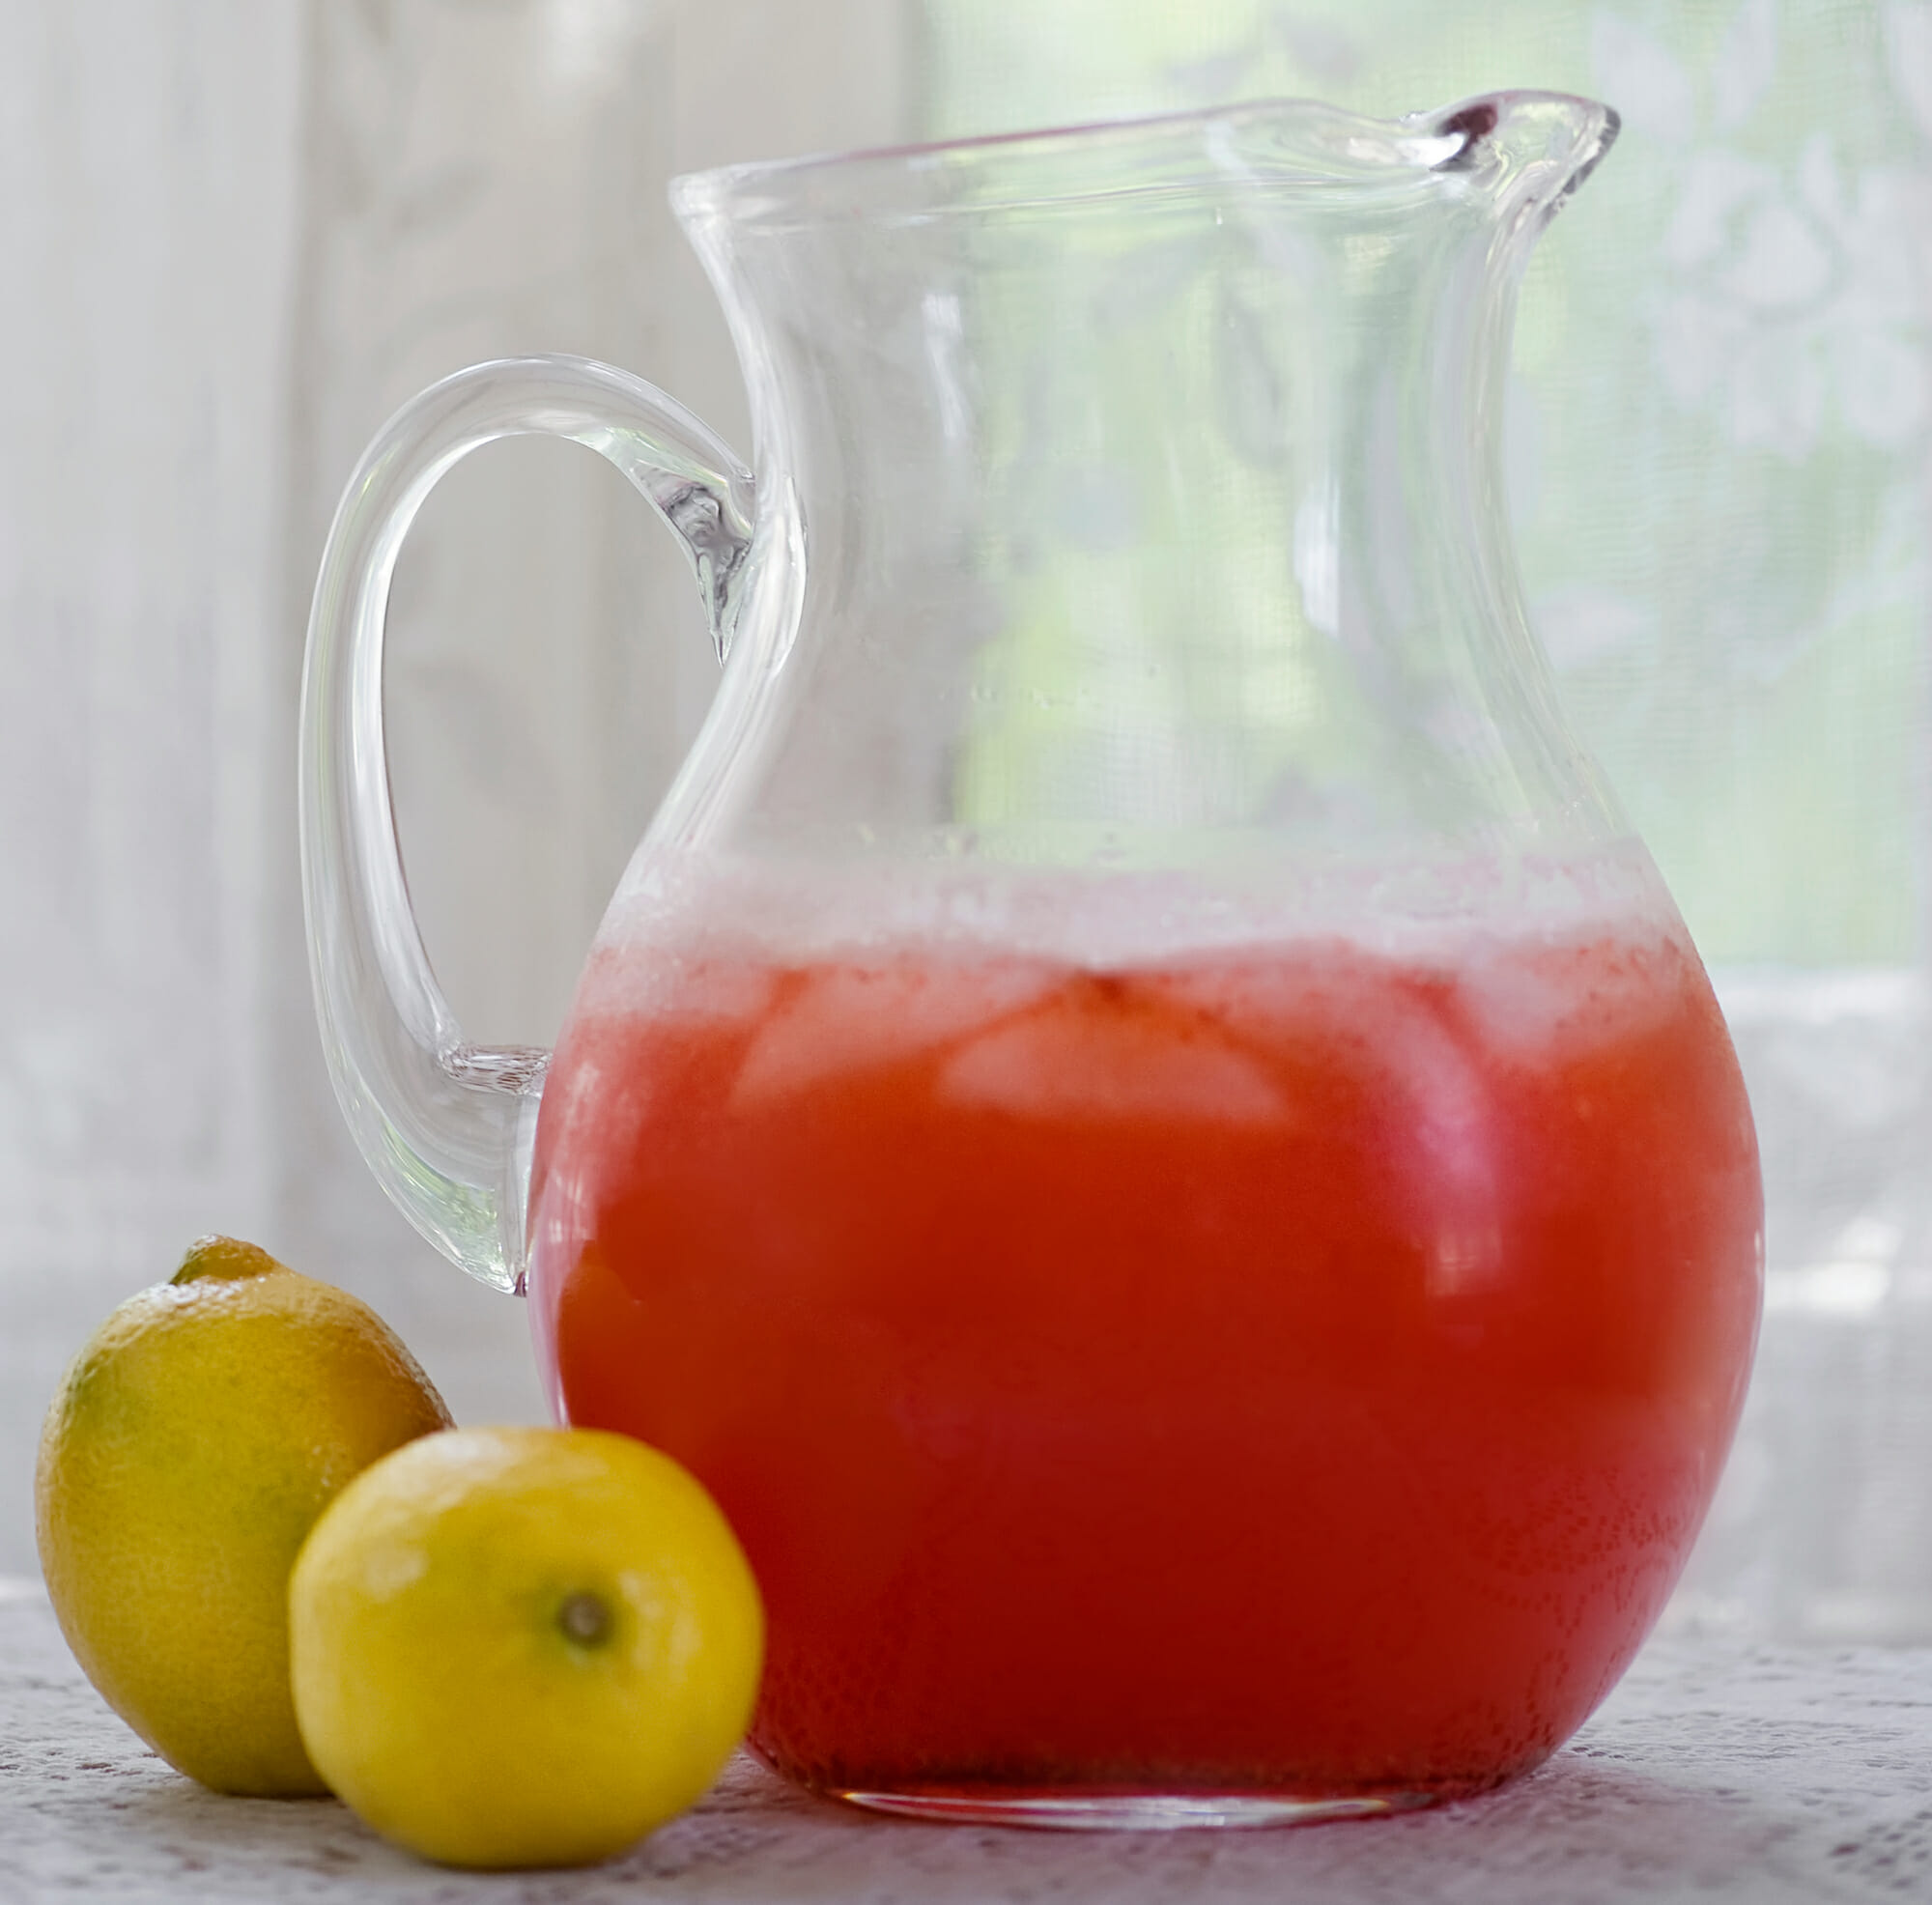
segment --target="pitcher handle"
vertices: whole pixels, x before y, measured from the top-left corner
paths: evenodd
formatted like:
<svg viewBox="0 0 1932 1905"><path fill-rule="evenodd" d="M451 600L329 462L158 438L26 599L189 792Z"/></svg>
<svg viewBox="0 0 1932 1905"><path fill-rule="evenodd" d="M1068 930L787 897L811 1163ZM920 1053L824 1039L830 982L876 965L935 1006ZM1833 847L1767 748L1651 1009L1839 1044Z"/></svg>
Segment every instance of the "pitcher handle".
<svg viewBox="0 0 1932 1905"><path fill-rule="evenodd" d="M521 1293L526 1260L526 1205L536 1113L549 1054L540 1047L479 1048L468 1042L431 969L410 903L395 831L384 751L381 670L387 603L398 549L429 491L452 466L481 444L511 435L551 434L591 446L626 474L672 530L693 565L722 661L733 630L752 550L753 477L727 446L682 406L639 377L584 358L542 355L475 365L430 387L402 409L374 440L347 486L325 547L309 623L300 723L299 800L302 874L311 967L322 1039L337 1099L362 1155L390 1197L430 1242L485 1283Z"/></svg>

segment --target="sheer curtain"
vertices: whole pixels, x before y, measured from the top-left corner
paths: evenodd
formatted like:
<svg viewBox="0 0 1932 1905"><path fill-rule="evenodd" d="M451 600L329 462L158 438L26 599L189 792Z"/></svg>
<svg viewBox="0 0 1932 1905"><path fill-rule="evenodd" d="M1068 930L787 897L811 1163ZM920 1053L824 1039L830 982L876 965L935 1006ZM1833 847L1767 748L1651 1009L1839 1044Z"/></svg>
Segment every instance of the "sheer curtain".
<svg viewBox="0 0 1932 1905"><path fill-rule="evenodd" d="M287 132L299 93L299 22L291 7L49 7L19 0L0 11L0 632L7 684L0 696L0 839L8 903L0 912L0 1254L8 1280L0 1419L0 1568L33 1568L28 1504L33 1438L58 1367L118 1297L159 1275L198 1229L268 1232L272 1205L274 1089L262 1039L271 969L260 872L281 844L274 684L282 640L277 444L285 438L285 340L296 239L296 174Z"/></svg>
<svg viewBox="0 0 1932 1905"><path fill-rule="evenodd" d="M194 1235L235 1231L373 1300L418 1352L463 1420L540 1414L522 1308L453 1272L389 1209L348 1145L320 1063L301 936L293 788L298 679L308 595L330 510L361 446L395 405L432 379L479 358L535 349L580 351L637 367L745 442L743 397L715 306L665 207L672 173L735 158L895 140L906 130L907 15L897 0L0 0L0 339L8 364L0 430L0 854L11 902L0 914L0 1260L10 1302L0 1359L0 1572L32 1572L31 1445L61 1365L121 1295L168 1274ZM708 702L715 668L688 579L661 529L600 458L548 443L505 443L454 473L427 508L398 572L387 697L400 828L427 945L460 1014L479 1038L549 1040L609 886Z"/></svg>
<svg viewBox="0 0 1932 1905"><path fill-rule="evenodd" d="M315 1046L296 890L292 779L296 682L307 593L328 511L360 445L397 401L461 362L523 349L582 350L641 370L744 443L742 396L715 308L664 207L672 172L738 158L1300 92L1391 114L1500 85L1556 86L1605 97L1625 114L1622 143L1542 246L1524 295L1510 417L1513 492L1525 576L1571 710L1657 853L1718 976L1754 1094L1770 1188L1770 1309L1745 1435L1674 1619L1787 1636L1932 1639L1932 1083L1928 1073L1925 640L1932 611L1932 5L1926 0L1499 0L1443 8L1410 0L444 0L0 1L0 335L10 365L0 441L0 626L5 666L0 1122L13 1323L0 1340L0 1571L32 1569L26 1451L59 1365L118 1296L164 1273L197 1231L237 1230L372 1296L471 1420L537 1411L521 1310L448 1271L380 1199L342 1136ZM399 570L388 689L405 858L433 959L473 1037L547 1040L608 886L709 698L712 664L669 542L597 458L523 442L473 459L433 498Z"/></svg>

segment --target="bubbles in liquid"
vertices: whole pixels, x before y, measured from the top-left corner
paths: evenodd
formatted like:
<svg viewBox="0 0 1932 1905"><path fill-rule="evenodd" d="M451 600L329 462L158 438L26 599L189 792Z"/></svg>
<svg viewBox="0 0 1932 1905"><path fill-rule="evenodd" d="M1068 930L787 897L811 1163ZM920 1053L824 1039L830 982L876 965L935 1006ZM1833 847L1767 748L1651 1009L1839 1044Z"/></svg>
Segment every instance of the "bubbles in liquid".
<svg viewBox="0 0 1932 1905"><path fill-rule="evenodd" d="M1603 929L1527 944L1478 942L1455 965L1456 991L1479 1040L1499 1055L1519 1063L1544 1062L1580 1046L1629 1038L1679 1012L1695 962L1680 927L1672 931L1659 922L1619 922L1613 947L1605 947Z"/></svg>

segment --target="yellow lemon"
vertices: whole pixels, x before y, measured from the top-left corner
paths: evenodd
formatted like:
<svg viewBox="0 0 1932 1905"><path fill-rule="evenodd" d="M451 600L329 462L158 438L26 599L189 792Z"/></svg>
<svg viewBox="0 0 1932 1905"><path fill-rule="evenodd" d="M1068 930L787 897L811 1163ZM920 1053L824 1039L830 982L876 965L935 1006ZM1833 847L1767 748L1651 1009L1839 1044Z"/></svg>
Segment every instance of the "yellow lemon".
<svg viewBox="0 0 1932 1905"><path fill-rule="evenodd" d="M408 1352L371 1309L348 1294L287 1269L256 1246L212 1237L192 1247L175 1280L141 1292L118 1307L68 1369L44 1423L36 1475L37 1534L49 1597L75 1658L110 1705L175 1768L222 1792L288 1796L325 1789L298 1737L288 1679L287 1583L296 1553L323 1506L361 1468L405 1441L449 1424L448 1411Z"/></svg>
<svg viewBox="0 0 1932 1905"><path fill-rule="evenodd" d="M290 1579L292 1656L296 1707L309 1753L332 1788L376 1830L420 1855L450 1864L485 1868L586 1864L617 1854L700 1797L748 1727L763 1656L763 1610L750 1569L726 1521L700 1485L672 1460L625 1436L589 1430L486 1428L429 1436L383 1460L349 1486L316 1523Z"/></svg>

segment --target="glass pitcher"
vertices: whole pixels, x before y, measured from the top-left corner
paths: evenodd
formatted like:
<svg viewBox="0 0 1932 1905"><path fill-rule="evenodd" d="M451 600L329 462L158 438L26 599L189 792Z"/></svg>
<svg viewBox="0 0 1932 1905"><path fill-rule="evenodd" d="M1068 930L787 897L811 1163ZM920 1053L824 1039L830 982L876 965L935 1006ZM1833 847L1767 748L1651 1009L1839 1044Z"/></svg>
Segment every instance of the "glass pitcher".
<svg viewBox="0 0 1932 1905"><path fill-rule="evenodd" d="M1549 1754L1606 1693L1657 1617L1707 1508L1742 1403L1759 1311L1761 1202L1754 1136L1733 1051L1697 957L1649 859L1565 727L1523 611L1506 527L1497 435L1516 289L1534 238L1611 142L1615 116L1582 100L1514 92L1387 124L1301 101L711 173L676 183L673 202L724 301L752 398L752 469L668 397L618 369L554 356L475 367L424 393L372 445L337 514L315 597L303 719L303 856L319 1016L341 1105L373 1170L420 1230L475 1275L529 1294L536 1346L559 1417L633 1433L692 1467L737 1527L767 1597L771 1651L751 1744L778 1771L823 1793L923 1815L1077 1825L1233 1823L1381 1812L1487 1788ZM439 992L411 917L387 801L380 690L384 602L398 545L430 485L479 442L542 430L592 445L632 478L688 552L725 668L707 725L611 902L555 1054L470 1045Z"/></svg>

